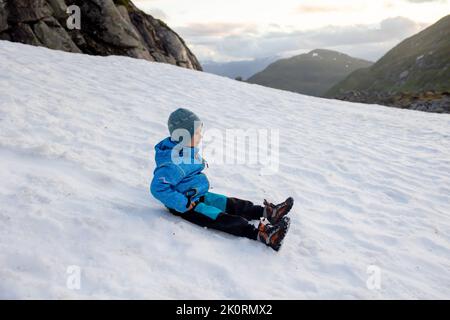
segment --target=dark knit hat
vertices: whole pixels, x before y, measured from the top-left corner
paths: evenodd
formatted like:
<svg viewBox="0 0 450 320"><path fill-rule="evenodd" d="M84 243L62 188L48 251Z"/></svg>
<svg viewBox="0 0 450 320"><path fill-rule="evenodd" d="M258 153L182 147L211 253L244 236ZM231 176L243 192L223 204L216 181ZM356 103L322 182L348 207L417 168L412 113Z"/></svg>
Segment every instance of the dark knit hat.
<svg viewBox="0 0 450 320"><path fill-rule="evenodd" d="M198 125L201 124L201 120L196 114L189 110L184 108L179 108L170 114L168 121L168 125L169 131L171 136L176 129L186 129L190 134L192 138Z"/></svg>

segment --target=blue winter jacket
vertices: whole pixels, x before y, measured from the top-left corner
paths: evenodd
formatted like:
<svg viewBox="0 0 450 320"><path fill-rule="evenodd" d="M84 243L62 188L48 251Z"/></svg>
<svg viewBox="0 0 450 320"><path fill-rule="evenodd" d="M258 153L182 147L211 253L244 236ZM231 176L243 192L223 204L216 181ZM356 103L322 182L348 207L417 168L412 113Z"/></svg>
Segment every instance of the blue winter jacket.
<svg viewBox="0 0 450 320"><path fill-rule="evenodd" d="M198 153L198 148L192 147L186 147L182 148L168 137L160 142L155 146L155 155L156 167L150 189L153 196L160 201L167 207L182 213L187 211L190 203L196 201L208 192L209 186L209 182L206 176L202 171L205 167L205 162Z"/></svg>

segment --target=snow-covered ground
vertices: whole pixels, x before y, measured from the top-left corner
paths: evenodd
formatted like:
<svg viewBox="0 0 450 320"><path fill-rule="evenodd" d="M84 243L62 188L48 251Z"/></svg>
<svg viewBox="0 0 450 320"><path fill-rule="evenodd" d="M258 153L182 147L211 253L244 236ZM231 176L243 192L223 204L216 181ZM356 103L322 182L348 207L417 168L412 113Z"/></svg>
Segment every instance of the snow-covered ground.
<svg viewBox="0 0 450 320"><path fill-rule="evenodd" d="M262 87L172 66L121 57L95 57L54 51L0 41L0 298L249 298L254 299L347 298L450 298L450 116L327 100ZM197 227L169 214L148 192L154 166L154 145L167 135L166 122L169 113L180 106L192 109L203 118L206 128L274 128L280 130L280 172L270 176L261 175L258 166L211 164L207 172L214 191L262 203L263 197L278 202L291 195L297 200L291 214L292 226L281 251L277 253L257 242ZM81 272L81 289L73 289L74 269L69 266L77 266ZM380 288L370 286L380 276Z"/></svg>

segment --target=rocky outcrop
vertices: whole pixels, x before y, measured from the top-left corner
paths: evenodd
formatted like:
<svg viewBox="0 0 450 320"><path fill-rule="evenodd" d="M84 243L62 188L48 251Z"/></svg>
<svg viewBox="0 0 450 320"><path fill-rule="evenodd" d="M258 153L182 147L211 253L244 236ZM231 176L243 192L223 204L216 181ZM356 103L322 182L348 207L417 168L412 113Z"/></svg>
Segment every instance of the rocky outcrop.
<svg viewBox="0 0 450 320"><path fill-rule="evenodd" d="M6 40L71 52L84 53L94 55L119 55L172 64L191 69L202 70L201 65L180 36L173 31L163 22L141 11L129 0L0 0L0 40ZM81 16L81 29L68 30L67 22L68 17L67 6L76 5L80 8Z"/></svg>
<svg viewBox="0 0 450 320"><path fill-rule="evenodd" d="M0 0L0 33L1 33L9 28L7 21L8 14L6 6L6 0Z"/></svg>
<svg viewBox="0 0 450 320"><path fill-rule="evenodd" d="M447 91L441 92L431 90L429 91L417 93L402 92L398 93L389 92L385 93L372 93L366 90L352 90L339 94L336 98L340 100L373 104L378 104L405 109L406 109L437 113L450 113L450 92Z"/></svg>

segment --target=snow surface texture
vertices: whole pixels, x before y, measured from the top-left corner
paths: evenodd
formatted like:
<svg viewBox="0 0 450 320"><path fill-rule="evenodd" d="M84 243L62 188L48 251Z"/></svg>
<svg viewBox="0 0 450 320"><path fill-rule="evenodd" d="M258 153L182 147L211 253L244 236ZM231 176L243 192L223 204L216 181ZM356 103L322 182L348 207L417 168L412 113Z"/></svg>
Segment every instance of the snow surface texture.
<svg viewBox="0 0 450 320"><path fill-rule="evenodd" d="M161 64L121 57L96 57L67 53L0 41L0 298L236 298L268 299L331 298L347 299L360 298L450 298L450 116L315 98L244 83L213 75ZM190 108L200 115L207 128L280 128L280 172L271 176L260 175L260 167L211 165L207 172L214 191L262 203L263 197L278 203L291 195L297 200L291 213L292 225L281 251L277 253L257 242L198 227L169 214L148 192L154 166L154 145L167 135L166 122L169 113L179 106ZM81 269L81 286L79 290L67 285L71 265ZM367 286L373 265L380 270L380 288Z"/></svg>

